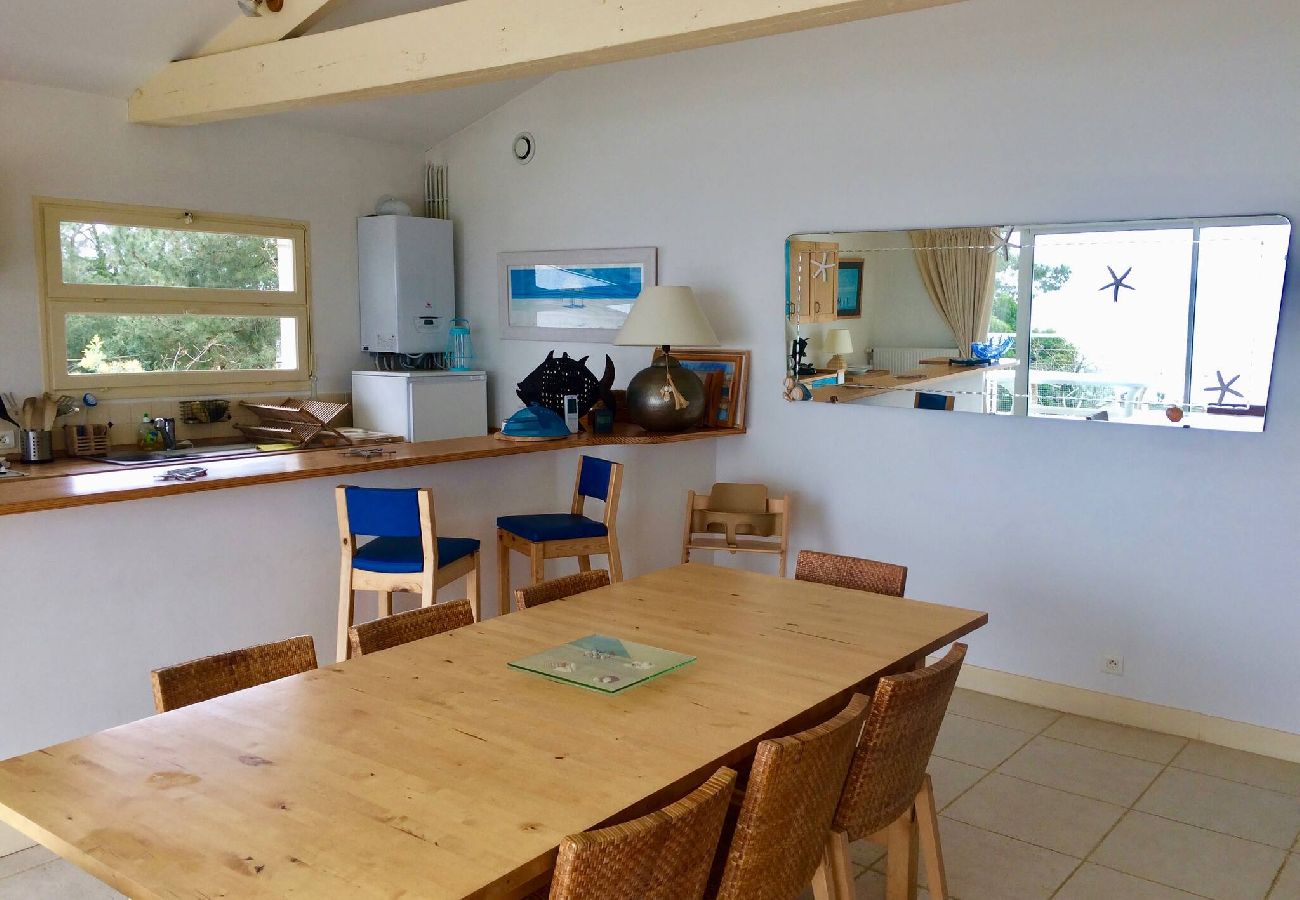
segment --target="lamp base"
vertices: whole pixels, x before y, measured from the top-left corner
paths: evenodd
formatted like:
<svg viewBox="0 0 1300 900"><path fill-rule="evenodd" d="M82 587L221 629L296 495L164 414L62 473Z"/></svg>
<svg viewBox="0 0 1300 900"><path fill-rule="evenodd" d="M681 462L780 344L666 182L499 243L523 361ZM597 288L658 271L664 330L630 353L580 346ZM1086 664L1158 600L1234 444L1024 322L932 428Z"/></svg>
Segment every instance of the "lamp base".
<svg viewBox="0 0 1300 900"><path fill-rule="evenodd" d="M829 359L826 368L829 370L836 371L847 368L847 364L844 358L841 354L835 354Z"/></svg>
<svg viewBox="0 0 1300 900"><path fill-rule="evenodd" d="M627 388L627 408L632 421L649 431L662 432L680 431L698 426L705 416L707 405L703 383L695 373L683 367L672 355L664 354L657 358L650 366L634 375ZM678 407L678 396L685 401L685 406Z"/></svg>

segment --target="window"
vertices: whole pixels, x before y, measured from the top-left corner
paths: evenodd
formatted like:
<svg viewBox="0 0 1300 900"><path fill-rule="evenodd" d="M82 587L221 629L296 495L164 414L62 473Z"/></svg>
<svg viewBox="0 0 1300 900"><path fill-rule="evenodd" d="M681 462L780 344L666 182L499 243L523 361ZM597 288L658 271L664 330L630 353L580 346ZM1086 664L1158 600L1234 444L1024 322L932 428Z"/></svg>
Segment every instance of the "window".
<svg viewBox="0 0 1300 900"><path fill-rule="evenodd" d="M996 384L996 396L990 396L990 411L1035 416L1097 417L1136 423L1165 420L1171 406L1192 413L1235 414L1230 426L1240 430L1262 430L1263 417L1245 414L1266 404L1271 378L1271 361L1290 226L1276 217L1237 217L1024 228L1012 235L1012 249L998 267L989 331L992 338L1010 337L1029 346L1028 365L1016 348L1006 355L1021 359L1022 365Z"/></svg>
<svg viewBox="0 0 1300 900"><path fill-rule="evenodd" d="M306 388L309 376L310 319L306 254L307 228L305 223L165 209L41 199L37 204L43 289L47 382L52 390L115 390L136 395L251 390L273 386L287 390Z"/></svg>

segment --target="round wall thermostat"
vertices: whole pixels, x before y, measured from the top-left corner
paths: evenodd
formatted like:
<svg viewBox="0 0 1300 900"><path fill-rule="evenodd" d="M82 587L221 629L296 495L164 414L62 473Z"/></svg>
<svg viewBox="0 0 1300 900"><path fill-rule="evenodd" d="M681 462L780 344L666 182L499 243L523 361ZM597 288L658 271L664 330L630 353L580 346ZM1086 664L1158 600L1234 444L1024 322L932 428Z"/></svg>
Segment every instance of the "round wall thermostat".
<svg viewBox="0 0 1300 900"><path fill-rule="evenodd" d="M527 132L521 132L514 139L512 149L513 157L521 164L527 164L534 158L536 150L536 142L532 134Z"/></svg>

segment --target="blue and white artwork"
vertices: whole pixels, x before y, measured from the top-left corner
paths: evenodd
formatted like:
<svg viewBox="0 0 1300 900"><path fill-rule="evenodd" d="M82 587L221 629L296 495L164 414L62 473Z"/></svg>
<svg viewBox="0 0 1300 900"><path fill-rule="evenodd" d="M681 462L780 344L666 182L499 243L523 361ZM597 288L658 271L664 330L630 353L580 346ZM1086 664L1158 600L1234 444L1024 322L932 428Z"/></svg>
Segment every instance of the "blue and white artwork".
<svg viewBox="0 0 1300 900"><path fill-rule="evenodd" d="M655 248L633 248L619 251L556 251L502 254L503 305L505 336L525 339L611 341L623 324L644 287L655 284Z"/></svg>

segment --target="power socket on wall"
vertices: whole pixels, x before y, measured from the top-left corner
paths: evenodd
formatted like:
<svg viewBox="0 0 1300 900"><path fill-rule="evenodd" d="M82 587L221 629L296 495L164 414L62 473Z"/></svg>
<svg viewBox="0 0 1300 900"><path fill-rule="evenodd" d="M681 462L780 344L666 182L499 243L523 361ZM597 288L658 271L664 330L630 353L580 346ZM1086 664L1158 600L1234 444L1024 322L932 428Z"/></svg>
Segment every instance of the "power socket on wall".
<svg viewBox="0 0 1300 900"><path fill-rule="evenodd" d="M12 449L16 446L15 433L11 430L5 430L0 430L0 450L8 449Z"/></svg>
<svg viewBox="0 0 1300 900"><path fill-rule="evenodd" d="M1101 670L1103 673L1117 676L1122 676L1124 672L1124 660L1122 656L1116 655L1108 655L1102 657L1101 664Z"/></svg>

